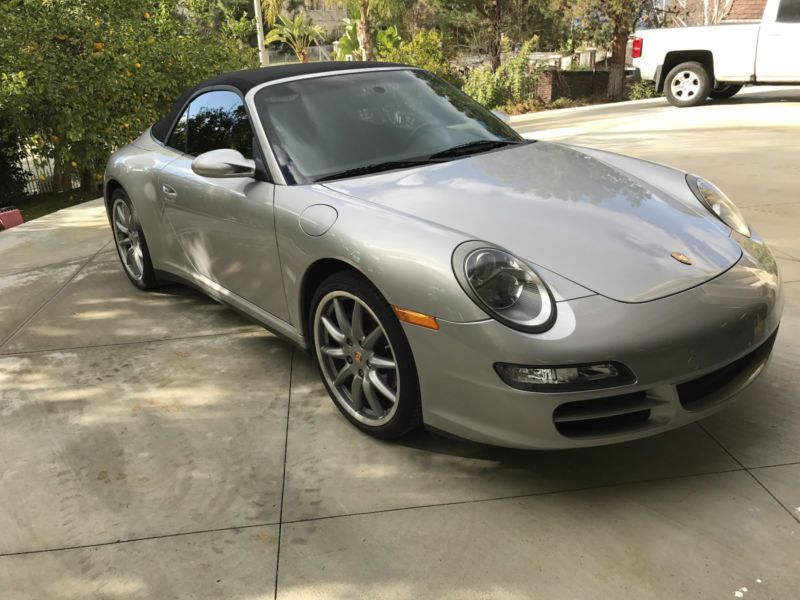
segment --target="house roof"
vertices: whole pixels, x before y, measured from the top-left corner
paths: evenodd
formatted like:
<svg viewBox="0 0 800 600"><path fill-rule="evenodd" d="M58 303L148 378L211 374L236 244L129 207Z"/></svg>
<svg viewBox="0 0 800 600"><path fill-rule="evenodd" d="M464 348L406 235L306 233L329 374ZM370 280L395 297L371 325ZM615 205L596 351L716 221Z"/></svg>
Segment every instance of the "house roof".
<svg viewBox="0 0 800 600"><path fill-rule="evenodd" d="M725 21L757 21L761 20L768 0L733 0L727 13L723 19Z"/></svg>
<svg viewBox="0 0 800 600"><path fill-rule="evenodd" d="M172 125L179 117L188 101L206 88L225 86L232 87L244 95L252 88L264 83L297 76L346 70L352 70L368 68L406 66L394 63L361 61L326 61L310 63L299 63L243 70L225 73L212 77L184 91L175 103L168 114L154 125L151 130L153 136L163 143L169 134Z"/></svg>

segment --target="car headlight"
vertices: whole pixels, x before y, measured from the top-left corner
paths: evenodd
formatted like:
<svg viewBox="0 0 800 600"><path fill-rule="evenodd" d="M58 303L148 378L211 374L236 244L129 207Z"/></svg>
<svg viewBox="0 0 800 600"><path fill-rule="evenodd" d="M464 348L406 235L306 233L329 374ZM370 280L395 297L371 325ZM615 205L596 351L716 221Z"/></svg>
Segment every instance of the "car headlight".
<svg viewBox="0 0 800 600"><path fill-rule="evenodd" d="M503 250L477 242L469 242L459 247L454 254L454 270L463 287L469 296L493 317L504 324L515 329L527 332L540 332L550 328L556 316L555 303L549 289L533 269L520 259Z"/></svg>
<svg viewBox="0 0 800 600"><path fill-rule="evenodd" d="M731 200L716 186L704 179L693 175L686 175L687 183L694 194L712 213L730 228L749 238L751 233L743 215Z"/></svg>

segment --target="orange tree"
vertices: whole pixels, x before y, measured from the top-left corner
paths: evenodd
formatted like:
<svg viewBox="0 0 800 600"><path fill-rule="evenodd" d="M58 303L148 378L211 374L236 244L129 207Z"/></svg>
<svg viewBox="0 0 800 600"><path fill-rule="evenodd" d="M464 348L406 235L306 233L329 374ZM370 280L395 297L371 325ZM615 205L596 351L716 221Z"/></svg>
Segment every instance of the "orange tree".
<svg viewBox="0 0 800 600"><path fill-rule="evenodd" d="M215 29L208 27L202 13L215 3L209 0L4 0L0 13L0 74L0 116L6 138L22 141L42 160L53 160L56 187L63 189L75 171L80 174L82 184L87 186L97 179L112 148L128 142L161 116L184 88L216 72L257 65L255 51L245 44L251 23L247 18L228 14L223 25Z"/></svg>

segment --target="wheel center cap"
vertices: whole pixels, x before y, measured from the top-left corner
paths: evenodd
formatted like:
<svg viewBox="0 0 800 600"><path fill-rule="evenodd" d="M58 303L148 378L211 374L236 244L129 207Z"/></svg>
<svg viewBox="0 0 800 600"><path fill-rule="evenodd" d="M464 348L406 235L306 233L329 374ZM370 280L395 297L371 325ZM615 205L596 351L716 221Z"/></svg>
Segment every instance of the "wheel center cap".
<svg viewBox="0 0 800 600"><path fill-rule="evenodd" d="M363 356L361 352L356 350L353 354L353 359L356 364L361 364Z"/></svg>

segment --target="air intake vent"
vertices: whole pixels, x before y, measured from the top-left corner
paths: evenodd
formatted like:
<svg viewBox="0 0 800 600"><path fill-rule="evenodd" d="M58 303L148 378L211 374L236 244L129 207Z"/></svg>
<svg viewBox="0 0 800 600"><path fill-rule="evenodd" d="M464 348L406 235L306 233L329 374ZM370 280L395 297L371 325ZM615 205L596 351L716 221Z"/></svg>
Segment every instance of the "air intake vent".
<svg viewBox="0 0 800 600"><path fill-rule="evenodd" d="M556 428L562 435L575 438L617 433L638 428L650 419L650 409L658 404L657 400L648 398L645 391L597 399L576 401L563 404L556 408L553 417Z"/></svg>
<svg viewBox="0 0 800 600"><path fill-rule="evenodd" d="M698 378L676 386L680 402L684 409L692 411L701 410L713 405L715 398L713 394L741 376L746 377L756 370L768 359L777 336L777 329L763 344L747 355L717 370Z"/></svg>

